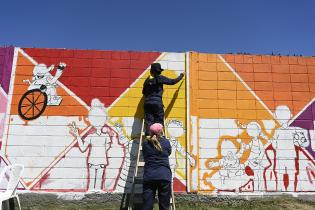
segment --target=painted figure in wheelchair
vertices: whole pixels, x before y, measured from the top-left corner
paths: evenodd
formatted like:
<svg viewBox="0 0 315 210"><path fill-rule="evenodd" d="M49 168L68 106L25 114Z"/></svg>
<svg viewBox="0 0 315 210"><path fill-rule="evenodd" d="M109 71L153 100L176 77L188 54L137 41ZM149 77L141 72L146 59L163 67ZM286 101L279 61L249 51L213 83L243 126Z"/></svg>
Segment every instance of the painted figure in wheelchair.
<svg viewBox="0 0 315 210"><path fill-rule="evenodd" d="M47 101L47 105L53 106L57 106L61 103L62 99L62 97L57 95L57 93L56 89L58 80L61 76L67 64L63 63L58 64L56 72L54 76L52 75L51 71L53 71L55 66L53 65L52 64L49 68L44 64L39 64L34 67L32 81L28 80L23 81L29 83L30 86L29 86L28 90L39 89L47 94L48 99Z"/></svg>

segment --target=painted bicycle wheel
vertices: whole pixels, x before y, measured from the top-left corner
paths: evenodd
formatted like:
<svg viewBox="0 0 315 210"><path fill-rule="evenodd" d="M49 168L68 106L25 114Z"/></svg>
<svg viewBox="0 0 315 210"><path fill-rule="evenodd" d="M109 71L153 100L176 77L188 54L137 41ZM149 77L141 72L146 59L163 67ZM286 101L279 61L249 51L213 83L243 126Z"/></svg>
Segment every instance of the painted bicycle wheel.
<svg viewBox="0 0 315 210"><path fill-rule="evenodd" d="M18 107L18 112L21 118L25 120L33 120L37 118L44 112L47 105L47 94L39 89L32 89L24 93L19 102Z"/></svg>

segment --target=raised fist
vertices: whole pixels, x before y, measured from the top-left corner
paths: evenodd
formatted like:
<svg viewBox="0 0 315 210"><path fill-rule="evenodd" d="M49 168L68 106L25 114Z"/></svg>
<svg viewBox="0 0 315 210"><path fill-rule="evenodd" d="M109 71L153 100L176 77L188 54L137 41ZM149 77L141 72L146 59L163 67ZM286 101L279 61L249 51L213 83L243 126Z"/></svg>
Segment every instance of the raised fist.
<svg viewBox="0 0 315 210"><path fill-rule="evenodd" d="M66 64L61 62L60 64L59 62L58 69L63 70L64 70L64 69L66 66Z"/></svg>

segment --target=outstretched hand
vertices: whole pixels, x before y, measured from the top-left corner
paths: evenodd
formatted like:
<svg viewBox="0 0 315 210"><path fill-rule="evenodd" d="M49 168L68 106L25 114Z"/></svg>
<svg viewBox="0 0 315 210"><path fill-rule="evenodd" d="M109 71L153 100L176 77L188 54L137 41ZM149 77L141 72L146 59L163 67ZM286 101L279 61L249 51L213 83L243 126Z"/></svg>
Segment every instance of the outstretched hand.
<svg viewBox="0 0 315 210"><path fill-rule="evenodd" d="M81 135L79 135L79 131L77 127L75 122L73 120L73 122L68 125L68 126L70 129L70 131L69 131L71 135L72 135L76 138L77 138Z"/></svg>

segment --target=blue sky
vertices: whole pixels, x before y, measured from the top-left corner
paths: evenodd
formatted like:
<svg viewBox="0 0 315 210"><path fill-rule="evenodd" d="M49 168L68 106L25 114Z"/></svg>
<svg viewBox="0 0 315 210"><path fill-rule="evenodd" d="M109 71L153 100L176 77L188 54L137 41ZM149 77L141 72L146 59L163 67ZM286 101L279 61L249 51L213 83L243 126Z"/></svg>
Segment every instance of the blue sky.
<svg viewBox="0 0 315 210"><path fill-rule="evenodd" d="M244 52L258 54L280 53L284 55L290 54L315 55L315 1L311 0L166 0L155 1L151 0L53 0L48 1L42 0L11 0L1 2L0 21L1 19L0 45L11 45L25 47L58 48L119 50L164 51L186 51L190 50L204 52L215 53Z"/></svg>

